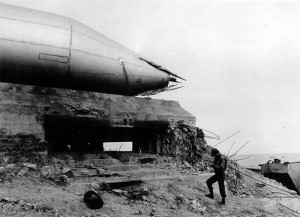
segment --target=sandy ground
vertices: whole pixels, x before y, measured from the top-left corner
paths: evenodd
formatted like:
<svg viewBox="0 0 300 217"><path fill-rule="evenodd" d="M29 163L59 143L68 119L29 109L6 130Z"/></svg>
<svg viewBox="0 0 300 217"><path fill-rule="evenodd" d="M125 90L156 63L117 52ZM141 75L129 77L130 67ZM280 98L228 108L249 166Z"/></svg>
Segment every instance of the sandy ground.
<svg viewBox="0 0 300 217"><path fill-rule="evenodd" d="M300 212L299 199L296 194L273 181L264 178L249 171L243 170L244 175L240 173L239 191L234 194L229 189L229 184L227 184L227 202L225 206L219 205L218 187L215 183L215 190L216 196L214 200L205 197L207 190L205 182L212 174L208 172L202 172L169 163L155 163L122 167L118 166L106 168L105 174L115 174L119 176L103 177L92 176L96 169L77 168L73 169L75 177L69 179L66 185L58 184L42 176L41 168L27 169L25 175L19 172L27 168L17 164L12 168L2 168L0 195L0 210L1 216L70 216L93 217L91 216L110 217L139 216L154 216L158 217L177 216L261 216L297 216ZM92 210L87 207L83 200L84 193L92 189L99 192L104 202L102 209ZM103 183L125 182L131 180L142 180L142 183L125 187L120 187L116 190L112 189L104 190Z"/></svg>

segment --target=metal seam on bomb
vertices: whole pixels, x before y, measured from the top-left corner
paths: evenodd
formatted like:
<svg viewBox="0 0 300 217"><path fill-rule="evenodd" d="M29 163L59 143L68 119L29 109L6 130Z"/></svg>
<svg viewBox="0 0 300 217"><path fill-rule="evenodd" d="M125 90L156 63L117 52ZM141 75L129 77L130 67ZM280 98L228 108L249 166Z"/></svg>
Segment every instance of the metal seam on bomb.
<svg viewBox="0 0 300 217"><path fill-rule="evenodd" d="M39 25L52 27L66 30L70 30L71 29L60 26L46 24L34 22L26 20L17 19L11 18L0 16L0 18L4 19L17 21L27 23L35 24Z"/></svg>
<svg viewBox="0 0 300 217"><path fill-rule="evenodd" d="M38 46L43 46L48 47L61 49L65 50L69 50L69 48L64 47L60 47L47 44L41 44L33 42L28 41L24 41L12 39L4 38L0 38L0 40L2 40L14 42L20 43L33 45Z"/></svg>
<svg viewBox="0 0 300 217"><path fill-rule="evenodd" d="M72 22L71 18L69 18L70 28L70 37L69 52L69 59L71 60L72 53L72 49L73 35L73 29ZM68 68L68 72L66 73L71 74L71 61L69 61Z"/></svg>
<svg viewBox="0 0 300 217"><path fill-rule="evenodd" d="M72 28L71 20L73 19L69 18L70 26L70 28L66 28L59 26L46 24L34 22L26 20L17 19L4 17L2 16L0 16L0 18L4 19L17 21L26 23L35 24L48 27L52 27L61 29L66 30L71 30ZM106 45L114 49L115 50L117 50L117 48L108 44L103 41L101 41L93 37L89 36L84 33L78 31L74 31L72 32L77 33L81 35L94 40L101 43ZM124 49L126 49L125 46ZM116 41L115 43L117 43ZM120 46L122 46L121 44Z"/></svg>

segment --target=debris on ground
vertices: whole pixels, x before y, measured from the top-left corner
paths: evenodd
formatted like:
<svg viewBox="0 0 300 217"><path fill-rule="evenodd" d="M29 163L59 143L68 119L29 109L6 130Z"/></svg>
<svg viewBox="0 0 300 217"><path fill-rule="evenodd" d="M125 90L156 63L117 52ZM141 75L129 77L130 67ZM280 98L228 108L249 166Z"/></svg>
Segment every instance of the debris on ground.
<svg viewBox="0 0 300 217"><path fill-rule="evenodd" d="M47 216L56 216L58 215L58 211L53 207L52 208L49 204L37 203L30 203L23 200L19 200L15 198L3 198L1 199L0 200L0 208L1 212L7 216L20 215L24 214L23 215L36 212Z"/></svg>
<svg viewBox="0 0 300 217"><path fill-rule="evenodd" d="M111 156L92 154L85 158L68 155L53 156L39 161L12 161L13 158L0 160L0 179L2 186L0 193L0 213L4 216L55 216L65 217L69 216L92 217L154 216L158 217L177 216L267 216L294 216L293 211L288 210L286 203L280 203L277 195L296 198L295 192L289 190L278 183L242 168L233 161L228 160L228 168L226 177L227 199L226 205L221 207L217 202L220 198L217 189L214 201L204 196L208 191L205 181L212 175L210 165L212 161L210 154L211 147L207 145L202 130L190 126L180 121L172 128L170 127L161 139L162 156L139 153L117 153L118 159L112 158ZM300 213L300 208L293 207L294 211Z"/></svg>
<svg viewBox="0 0 300 217"><path fill-rule="evenodd" d="M204 134L202 130L196 127L190 126L183 122L180 121L175 124L174 128L170 127L168 128L162 139L162 149L163 155L167 156L171 156L181 163L184 162L194 165L202 159L207 152L208 146L204 138Z"/></svg>
<svg viewBox="0 0 300 217"><path fill-rule="evenodd" d="M72 171L68 169L61 168L50 166L43 166L40 170L42 177L54 182L55 183L59 185L67 185L69 181L69 177L73 177L74 175Z"/></svg>

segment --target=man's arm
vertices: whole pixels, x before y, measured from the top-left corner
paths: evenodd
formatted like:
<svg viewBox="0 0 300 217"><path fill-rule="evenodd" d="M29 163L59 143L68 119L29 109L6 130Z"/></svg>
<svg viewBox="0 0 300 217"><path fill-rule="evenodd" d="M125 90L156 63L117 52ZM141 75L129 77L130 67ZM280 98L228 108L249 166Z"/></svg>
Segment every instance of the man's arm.
<svg viewBox="0 0 300 217"><path fill-rule="evenodd" d="M216 163L213 167L217 170L223 170L224 171L226 167L226 160L222 157L220 161L219 161L217 165Z"/></svg>

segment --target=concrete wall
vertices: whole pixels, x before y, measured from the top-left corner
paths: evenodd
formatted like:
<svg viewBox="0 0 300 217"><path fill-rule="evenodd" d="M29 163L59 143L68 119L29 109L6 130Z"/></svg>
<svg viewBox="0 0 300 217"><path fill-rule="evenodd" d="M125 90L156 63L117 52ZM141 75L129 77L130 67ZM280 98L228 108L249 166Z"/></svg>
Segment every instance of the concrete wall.
<svg viewBox="0 0 300 217"><path fill-rule="evenodd" d="M87 127L94 126L110 128L128 128L149 129L147 130L164 128L168 125L173 125L178 121L183 120L190 125L194 126L196 121L195 117L180 107L179 103L174 101L148 99L136 97L127 97L123 96L88 92L31 86L0 83L0 137L3 141L0 140L0 146L4 144L5 138L15 135L32 135L38 140L43 141L46 139L45 130L45 117L52 117L74 119L78 122L88 122Z"/></svg>

